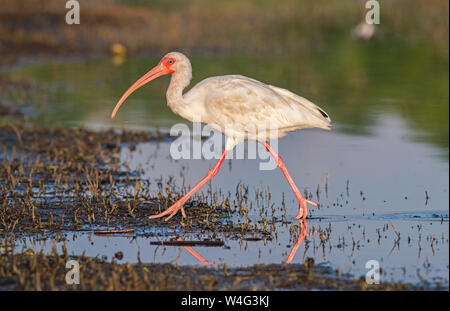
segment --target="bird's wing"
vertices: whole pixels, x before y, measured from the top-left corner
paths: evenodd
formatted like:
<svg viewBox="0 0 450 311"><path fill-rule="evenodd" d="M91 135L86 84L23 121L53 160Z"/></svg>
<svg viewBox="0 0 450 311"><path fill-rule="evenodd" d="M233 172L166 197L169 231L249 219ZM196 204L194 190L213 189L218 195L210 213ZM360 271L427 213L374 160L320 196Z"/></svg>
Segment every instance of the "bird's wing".
<svg viewBox="0 0 450 311"><path fill-rule="evenodd" d="M267 85L281 95L287 100L290 101L293 106L297 105L301 107L301 109L305 109L316 117L325 122L328 129L331 124L331 120L328 114L324 110L305 98L298 95L288 90L270 85Z"/></svg>
<svg viewBox="0 0 450 311"><path fill-rule="evenodd" d="M228 126L240 127L265 125L288 131L298 129L315 127L329 129L330 124L330 120L327 114L321 109L309 101L284 89L268 85L253 79L242 76L233 76L235 75L210 78L203 81L198 85L203 89L204 95L204 118L207 123L213 123L223 127Z"/></svg>

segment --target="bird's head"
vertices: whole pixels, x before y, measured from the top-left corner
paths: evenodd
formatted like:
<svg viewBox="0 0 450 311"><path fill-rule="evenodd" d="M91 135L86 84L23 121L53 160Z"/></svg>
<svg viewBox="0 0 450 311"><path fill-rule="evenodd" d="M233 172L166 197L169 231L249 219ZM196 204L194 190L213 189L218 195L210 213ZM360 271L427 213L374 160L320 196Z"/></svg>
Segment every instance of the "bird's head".
<svg viewBox="0 0 450 311"><path fill-rule="evenodd" d="M149 71L134 83L122 96L116 105L111 115L111 118L114 118L118 110L124 101L135 91L144 85L157 78L161 76L178 72L188 73L189 77L189 82L191 77L191 65L189 60L186 56L181 53L177 52L170 52L164 56L154 68Z"/></svg>

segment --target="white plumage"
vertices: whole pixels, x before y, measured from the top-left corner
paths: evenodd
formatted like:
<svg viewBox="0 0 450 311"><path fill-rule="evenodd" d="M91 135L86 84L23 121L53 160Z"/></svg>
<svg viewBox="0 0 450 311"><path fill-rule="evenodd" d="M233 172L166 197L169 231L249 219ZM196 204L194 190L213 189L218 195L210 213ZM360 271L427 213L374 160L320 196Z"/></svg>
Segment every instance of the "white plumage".
<svg viewBox="0 0 450 311"><path fill-rule="evenodd" d="M271 129L271 139L282 137L288 132L300 129L314 127L329 130L331 121L327 113L308 100L285 89L265 84L254 79L239 75L231 75L211 77L203 80L197 84L183 96L182 91L190 82L192 75L191 65L187 57L177 52L171 52L164 57L176 59L174 66L179 65L180 71L176 67L167 94L167 101L170 108L182 117L191 121L199 121L208 124L221 132L236 143L246 139L253 139L263 142L267 140L269 133L261 132L261 128Z"/></svg>
<svg viewBox="0 0 450 311"><path fill-rule="evenodd" d="M228 137L238 136L247 139L255 139L262 142L268 140L263 137L254 136L256 134L244 130L267 128L278 132L278 136L273 138L282 137L288 132L300 129L314 127L326 129L330 129L330 120L327 114L321 109L306 99L284 89L272 86L244 76L236 75L228 75L209 78L200 82L191 90L185 94L184 98L193 106L195 111L199 111L202 122L215 126Z"/></svg>
<svg viewBox="0 0 450 311"><path fill-rule="evenodd" d="M247 139L256 140L264 144L271 154L277 158L278 165L282 170L300 202L300 209L297 218L306 217L306 203L316 204L303 198L291 178L281 159L268 144L267 140L283 137L288 132L306 128L318 128L330 130L331 120L326 112L308 100L285 89L265 84L259 81L240 75L231 75L211 77L200 82L183 95L183 91L189 84L192 77L192 68L189 59L180 52L172 52L165 55L161 60L158 65L133 84L124 94L115 107L111 116L114 117L121 105L130 94L145 84L158 77L165 74L173 74L167 92L167 103L173 112L190 121L206 123L224 134L227 138L227 143L223 155L213 170L191 191L166 211L150 218L160 217L171 213L168 219L175 215L177 211L181 209L184 215L183 203L208 180L216 174L227 152L237 144Z"/></svg>

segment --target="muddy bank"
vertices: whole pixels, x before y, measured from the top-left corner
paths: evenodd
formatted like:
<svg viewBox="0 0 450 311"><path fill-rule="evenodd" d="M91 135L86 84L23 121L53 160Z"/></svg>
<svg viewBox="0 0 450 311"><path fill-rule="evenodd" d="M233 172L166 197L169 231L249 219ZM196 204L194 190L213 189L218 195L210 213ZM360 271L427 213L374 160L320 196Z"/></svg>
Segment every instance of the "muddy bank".
<svg viewBox="0 0 450 311"><path fill-rule="evenodd" d="M170 264L120 264L115 260L107 262L100 259L81 256L77 258L70 258L66 252L59 256L55 250L52 255L45 255L28 250L18 253L14 253L14 249L9 245L4 244L0 258L0 290L7 290L309 290L313 289L328 290L419 290L423 288L413 286L409 284L389 283L377 285L369 285L362 279L352 279L348 277L337 278L335 272L323 267L315 266L313 259L307 259L302 265L256 265L251 267L235 268L228 268L224 266L216 268L210 268L178 266ZM80 285L66 285L65 278L67 271L66 264L67 260L78 260L80 267Z"/></svg>
<svg viewBox="0 0 450 311"><path fill-rule="evenodd" d="M143 132L114 131L94 132L78 129L54 129L32 128L10 125L0 127L0 148L1 152L0 183L0 236L50 233L54 232L102 229L133 228L138 235L151 226L168 227L186 232L205 233L221 232L230 237L242 238L249 234L252 238L263 239L272 238L267 224L259 228L248 219L248 202L233 203L227 198L196 196L186 203L187 218L181 219L180 214L167 222L160 219L150 221L147 216L162 212L184 194L173 190L170 184L161 184L159 194L150 194L146 180L141 180L138 173L124 169L119 163L118 153L121 145L126 144L131 148L138 142L168 139L163 134ZM231 215L236 213L242 214L243 222L234 223L228 220Z"/></svg>
<svg viewBox="0 0 450 311"><path fill-rule="evenodd" d="M84 275L79 289L168 289L172 290L195 289L199 290L234 289L287 289L398 290L421 289L408 283L384 283L378 287L368 286L364 280L354 280L322 265L314 265L310 253L299 260L303 265L262 264L227 267L222 265L210 266L208 260L212 258L205 248L217 248L217 253L232 246L238 249L252 248L255 257L262 254L252 244L264 245L264 251L273 247L287 247L280 257L290 263L301 243L305 243L305 252L309 248L319 255L326 250L344 250L347 246L352 253L376 240L366 236L365 227L355 223L350 227L344 223L337 233L332 233L331 224L320 226L320 218L310 219L313 228L291 222L286 217L286 204L270 203L270 193L256 193L257 199L253 203L246 188L239 187L235 197L213 193L195 195L186 205L187 219L178 215L167 222L160 220L149 220L148 216L162 211L183 195L183 191L174 190L173 184L162 182L157 194L148 192L148 179L143 179L138 172L120 163L119 149L139 150L139 142L165 142L169 137L159 133L116 131L96 132L78 129L50 129L12 125L0 126L0 276L2 289L74 289L64 284L65 264L68 258L80 260ZM142 264L139 255L137 264L121 264L130 260L130 251L117 246L111 247L113 261L96 257L98 253L85 256L71 248L72 257L64 246L62 251L40 251L40 243L63 245L73 238L73 233L86 232L108 236L126 234L125 245L143 237L149 238L150 246L161 247L162 253L171 248L183 248L208 267L180 266L170 263ZM423 281L425 289L440 289L439 281ZM388 225L378 231L378 246L383 233L383 240L388 238ZM85 237L94 248L104 245L97 239L95 244L87 234ZM354 237L352 228L363 231L361 241ZM400 240L398 228L394 229L394 249ZM285 239L278 241L278 236L283 230L287 231ZM430 241L432 250L437 240L433 235ZM150 262L147 246L144 262ZM32 237L31 245L20 242ZM273 210L279 210L284 216L274 215ZM205 258L190 247L204 247L198 250ZM350 233L351 239L343 238L346 232ZM442 241L444 248L447 242L443 234ZM262 216L259 221L252 213Z"/></svg>

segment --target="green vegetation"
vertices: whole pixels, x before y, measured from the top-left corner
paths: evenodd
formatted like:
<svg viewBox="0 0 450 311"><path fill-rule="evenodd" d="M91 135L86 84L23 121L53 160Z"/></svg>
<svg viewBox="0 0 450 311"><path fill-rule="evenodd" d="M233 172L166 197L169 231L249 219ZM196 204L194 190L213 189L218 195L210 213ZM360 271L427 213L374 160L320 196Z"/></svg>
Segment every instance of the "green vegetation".
<svg viewBox="0 0 450 311"><path fill-rule="evenodd" d="M364 2L351 0L335 1L318 0L314 1L282 1L270 0L258 1L222 0L218 1L198 0L190 1L96 0L86 1L81 4L81 24L76 26L66 25L64 17L67 10L59 0L24 0L19 3L13 0L4 0L0 9L0 49L6 53L11 51L31 54L60 52L72 54L81 52L90 53L103 53L108 52L112 43L122 43L131 52L142 51L161 52L174 49L188 51L255 51L272 53L278 51L285 52L295 50L310 49L327 43L341 35L349 35L353 28L363 20ZM429 45L443 50L440 54L448 57L448 1L438 0L404 0L400 1L382 1L381 6L381 23L377 28L380 40L395 40L415 45Z"/></svg>
<svg viewBox="0 0 450 311"><path fill-rule="evenodd" d="M289 89L317 103L331 115L333 121L341 125L338 129L353 134L370 134L371 128L384 113L395 113L405 119L412 130L413 139L432 143L443 148L448 148L449 107L448 78L448 62L435 55L433 50L427 47L409 48L400 44L395 45L367 42L356 42L348 37L344 42L329 42L329 48L285 53L281 55L233 54L205 55L195 54L191 57L194 70L193 84L208 76L226 74L242 74ZM115 102L129 85L159 61L159 55L150 57L133 57L120 66L114 66L109 59L95 59L87 61L45 62L8 71L7 77L17 82L25 80L35 85L36 91L29 96L21 95L38 108L38 113L30 117L33 124L64 126L82 125L91 122L109 125L109 115ZM131 96L118 116L118 121L133 120L133 125L139 127L167 127L182 120L173 114L165 103L165 93L168 78L160 78ZM16 89L5 99L14 102L19 95Z"/></svg>
<svg viewBox="0 0 450 311"><path fill-rule="evenodd" d="M83 125L93 120L95 113L95 123L108 124L108 116L115 101L125 88L156 63L163 54L170 50L181 50L191 57L194 69L194 83L208 76L237 73L250 76L265 82L287 88L302 95L323 107L340 126L340 130L355 134L368 134L380 113L390 111L402 116L413 131L413 139L426 142L448 149L449 106L448 17L448 1L434 0L394 1L381 2L381 23L373 40L367 42L353 39L351 31L363 18L363 2L347 1L205 1L150 1L132 0L102 1L96 0L82 3L81 24L76 26L66 25L63 17L66 11L59 1L46 1L26 0L27 6L8 0L0 8L0 52L6 56L0 62L23 55L70 55L82 53L87 56L109 54L113 43L122 43L128 54L139 53L150 55L115 59L115 67L108 59L98 58L82 61L43 62L6 71L6 79L15 83L25 80L34 87L34 91L2 90L1 111L18 111L10 105L34 105L33 113L29 113L34 124L66 126ZM164 104L166 81L162 78L130 97L126 106L133 106L119 113L120 120L131 119L137 127L167 127L179 121Z"/></svg>

